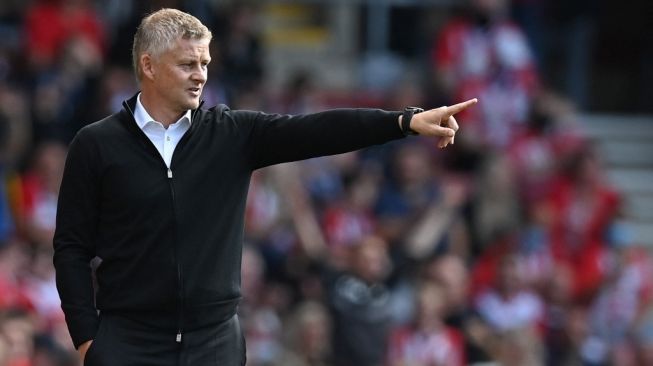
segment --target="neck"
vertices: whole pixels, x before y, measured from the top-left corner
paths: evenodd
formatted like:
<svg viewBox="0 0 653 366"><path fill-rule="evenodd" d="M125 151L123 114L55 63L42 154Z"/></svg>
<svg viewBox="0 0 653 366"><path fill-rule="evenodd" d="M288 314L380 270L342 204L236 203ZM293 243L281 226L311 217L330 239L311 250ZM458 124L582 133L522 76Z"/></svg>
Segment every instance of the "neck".
<svg viewBox="0 0 653 366"><path fill-rule="evenodd" d="M186 111L179 112L172 109L166 105L166 102L157 97L154 93L146 92L144 88L140 95L140 99L141 103L149 115L156 121L161 123L166 128L180 119Z"/></svg>

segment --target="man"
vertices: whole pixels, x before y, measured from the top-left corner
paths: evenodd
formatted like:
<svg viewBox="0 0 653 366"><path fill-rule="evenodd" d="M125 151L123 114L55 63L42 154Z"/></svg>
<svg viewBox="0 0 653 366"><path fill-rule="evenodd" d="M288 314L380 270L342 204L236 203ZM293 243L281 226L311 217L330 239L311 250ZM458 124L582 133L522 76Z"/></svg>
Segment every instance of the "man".
<svg viewBox="0 0 653 366"><path fill-rule="evenodd" d="M54 242L57 283L71 337L86 365L245 365L244 341L236 313L240 294L240 270L245 200L252 171L272 164L349 151L403 137L410 133L439 137L440 148L452 143L458 126L453 115L473 104L476 100L419 113L411 108L402 113L365 109L344 109L299 116L273 115L249 111L233 111L222 105L206 110L201 108L200 96L207 79L207 66L211 60L209 52L210 31L191 15L173 9L163 9L143 18L134 38L133 60L142 91L124 103L124 110L80 130L70 146L60 193ZM102 260L96 272L98 286L95 301L89 261L96 256Z"/></svg>

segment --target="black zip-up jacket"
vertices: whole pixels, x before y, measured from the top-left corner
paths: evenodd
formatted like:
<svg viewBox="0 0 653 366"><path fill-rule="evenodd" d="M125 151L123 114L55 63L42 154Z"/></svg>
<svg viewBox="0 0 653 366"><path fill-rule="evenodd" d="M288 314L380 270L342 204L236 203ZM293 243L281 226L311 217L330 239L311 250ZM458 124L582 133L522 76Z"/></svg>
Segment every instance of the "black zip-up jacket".
<svg viewBox="0 0 653 366"><path fill-rule="evenodd" d="M125 103L122 111L85 127L79 131L70 146L59 196L56 231L54 237L56 280L67 324L75 346L94 338L98 327L98 310L128 316L180 339L183 331L219 322L235 314L240 297L240 271L246 197L252 171L273 164L350 151L404 137L396 121L400 113L371 109L340 109L298 116L266 114L261 112L231 110L223 104L204 111L201 107L192 112L192 124L177 146L169 169L152 143L137 125L132 114L136 101L134 97ZM103 259L96 272L98 287L95 299L89 262L95 255Z"/></svg>

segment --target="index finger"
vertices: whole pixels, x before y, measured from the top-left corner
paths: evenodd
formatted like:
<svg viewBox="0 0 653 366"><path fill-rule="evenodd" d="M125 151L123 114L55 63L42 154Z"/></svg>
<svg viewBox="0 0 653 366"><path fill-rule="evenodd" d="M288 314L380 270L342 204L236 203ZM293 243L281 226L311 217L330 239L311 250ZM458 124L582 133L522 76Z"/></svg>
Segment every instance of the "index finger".
<svg viewBox="0 0 653 366"><path fill-rule="evenodd" d="M450 106L448 106L446 110L448 115L452 116L450 115L456 114L460 112L474 104L476 104L478 100L474 98L461 103L460 103Z"/></svg>

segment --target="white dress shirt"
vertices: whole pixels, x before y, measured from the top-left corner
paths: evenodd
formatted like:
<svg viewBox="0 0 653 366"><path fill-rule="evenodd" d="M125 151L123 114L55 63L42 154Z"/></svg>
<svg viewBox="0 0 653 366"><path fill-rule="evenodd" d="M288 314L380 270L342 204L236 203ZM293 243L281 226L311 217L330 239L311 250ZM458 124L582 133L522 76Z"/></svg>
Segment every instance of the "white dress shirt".
<svg viewBox="0 0 653 366"><path fill-rule="evenodd" d="M137 124L151 141L157 149L165 162L166 166L170 168L172 156L177 145L183 136L189 130L191 123L191 111L189 110L176 122L172 124L166 129L163 124L154 120L149 114L143 106L138 93L136 107L134 111L134 117Z"/></svg>

